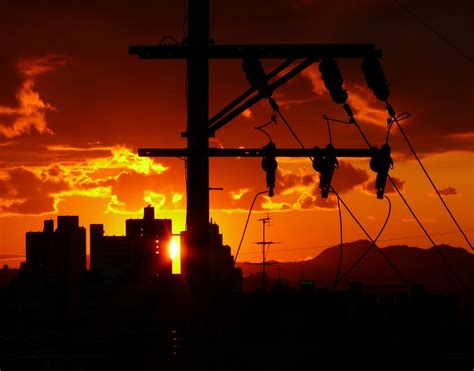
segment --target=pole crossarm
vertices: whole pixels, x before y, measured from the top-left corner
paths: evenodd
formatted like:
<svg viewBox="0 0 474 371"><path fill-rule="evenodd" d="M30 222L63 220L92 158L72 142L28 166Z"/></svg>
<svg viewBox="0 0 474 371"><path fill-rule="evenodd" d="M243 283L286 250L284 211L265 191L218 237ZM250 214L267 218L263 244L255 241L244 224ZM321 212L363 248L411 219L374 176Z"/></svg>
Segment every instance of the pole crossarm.
<svg viewBox="0 0 474 371"><path fill-rule="evenodd" d="M209 127L225 115L230 111L236 107L253 93L256 91L255 87L251 87L225 107L211 118L209 120ZM274 69L269 73L267 75L267 80L270 80L276 76L286 68L290 66L295 60L294 58L288 58L281 64Z"/></svg>
<svg viewBox="0 0 474 371"><path fill-rule="evenodd" d="M207 57L210 59L240 59L250 55L264 59L308 58L340 58L344 59L349 58L363 58L373 56L380 58L382 54L381 50L376 49L374 44L265 44L243 45L219 45L211 44L204 46L207 51ZM129 55L136 55L141 59L186 59L197 51L186 44L181 45L135 45L129 47ZM199 53L203 52L203 48L200 48Z"/></svg>
<svg viewBox="0 0 474 371"><path fill-rule="evenodd" d="M225 148L209 147L209 157L263 157L265 153L264 149L260 148ZM189 150L185 148L180 149L170 148L141 148L137 150L140 157L188 157ZM275 151L275 157L315 157L324 153L324 149L317 147L304 149L296 148L277 148ZM337 157L343 157L366 158L371 157L371 149L347 149L335 149L333 153Z"/></svg>
<svg viewBox="0 0 474 371"><path fill-rule="evenodd" d="M224 126L243 112L251 107L264 97L259 93L257 93L239 106L233 110L216 122L209 126L209 135L214 136L216 131ZM271 91L275 90L316 62L317 59L310 58L305 60L304 60L278 79L270 84Z"/></svg>

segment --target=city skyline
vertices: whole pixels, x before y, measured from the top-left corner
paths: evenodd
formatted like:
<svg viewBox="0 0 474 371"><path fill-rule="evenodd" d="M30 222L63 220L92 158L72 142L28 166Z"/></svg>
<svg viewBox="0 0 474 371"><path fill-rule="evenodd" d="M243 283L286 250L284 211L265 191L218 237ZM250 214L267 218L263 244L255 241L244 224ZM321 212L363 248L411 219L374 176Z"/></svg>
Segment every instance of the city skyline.
<svg viewBox="0 0 474 371"><path fill-rule="evenodd" d="M403 367L467 369L474 365L472 334L474 328L473 165L472 126L474 34L469 0L447 4L421 0L323 2L319 0L292 0L227 2L204 0L101 0L95 1L23 0L3 4L0 21L0 253L0 371L33 370L287 370ZM21 256L21 266L4 264Z"/></svg>
<svg viewBox="0 0 474 371"><path fill-rule="evenodd" d="M167 34L181 41L186 5L184 1L164 14L157 2L156 12L145 12L139 6L130 12L125 2L117 2L112 9L102 3L93 9L75 2L56 8L54 1L44 8L27 2L8 5L2 25L6 28L14 22L22 26L16 38L1 40L9 56L1 64L1 75L7 89L2 89L0 105L0 159L2 166L0 182L0 254L21 254L24 248L24 233L30 230L40 230L43 219L63 214L78 214L85 225L103 222L108 235L123 235L124 220L139 216L146 203L155 206L158 218L171 218L178 230L184 230L185 205L184 164L180 159L150 159L137 157L138 147L182 147L185 143L178 137L185 127L184 62L138 61L127 54L127 45L135 43L156 43ZM401 123L462 227L472 236L472 125L470 110L472 100L472 76L469 62L438 39L402 8L368 1L346 5L322 5L312 1L278 2L269 21L260 7L244 29L240 26L249 4L242 2L229 9L217 3L211 7L211 33L218 42L334 42L374 41L383 51L382 63L391 88L391 100L396 110L411 112L412 117ZM280 158L274 199L262 197L256 203L255 212L272 212L275 227L270 230L272 238L282 242L281 251L269 256L281 260L302 260L338 243L338 217L334 198L327 203L317 195L318 176L307 160ZM257 159L212 159L211 164L211 185L225 190L211 192L211 215L220 226L226 242L235 254L251 200L255 193L265 189L265 176ZM312 67L301 76L275 92L283 111L307 146L325 146L328 141L324 115L344 120L344 112L331 101L319 77L317 67ZM394 129L391 139L395 167L391 173L436 241L466 248L466 244L436 198L418 166L412 159L398 131ZM373 236L377 233L386 215L386 203L377 200L371 184L374 178L367 159L342 162L334 177L334 185ZM346 61L340 66L356 116L374 144L381 145L385 135L385 106L375 100L365 84L359 62ZM260 148L268 142L266 137L252 128L268 121L271 111L262 103L248 111L210 142L212 146ZM238 62L216 62L211 65L211 112L215 112L235 95L246 89L247 82ZM470 26L454 21L463 15L461 6L444 14L433 4L428 7L420 0L413 9L461 45L468 45ZM423 235L398 197L389 192L393 204L392 215L380 245L389 245L391 239ZM332 124L334 145L361 148L365 145L353 128ZM247 260L259 261L259 254L253 242L260 240L260 230L254 214L242 250ZM297 147L280 121L268 130L279 147ZM344 213L344 241L352 241L365 237ZM426 247L430 246L428 239L418 238L395 241ZM41 39L32 41L30 31L41 23ZM344 27L329 27L336 19L344 19ZM94 25L89 28L71 26L72 16L76 23ZM362 24L352 19L360 15L366 22ZM406 58L410 63L399 65L400 58ZM385 32L374 33L374 28L383 28ZM264 62L268 72L273 63ZM58 38L57 28L65 32Z"/></svg>

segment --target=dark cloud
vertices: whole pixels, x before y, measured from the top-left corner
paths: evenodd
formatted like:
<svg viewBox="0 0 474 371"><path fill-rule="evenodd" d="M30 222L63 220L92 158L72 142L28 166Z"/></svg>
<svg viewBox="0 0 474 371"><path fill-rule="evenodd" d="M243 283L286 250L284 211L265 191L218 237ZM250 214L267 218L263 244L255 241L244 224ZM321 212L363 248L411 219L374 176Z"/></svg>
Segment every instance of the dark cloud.
<svg viewBox="0 0 474 371"><path fill-rule="evenodd" d="M441 189L439 189L439 193L442 195L447 196L458 195L458 194L457 190L453 187L450 187L449 185L449 187Z"/></svg>
<svg viewBox="0 0 474 371"><path fill-rule="evenodd" d="M375 178L373 178L373 179L365 184L364 183L363 189L369 193L371 194L375 194L376 193L375 186ZM396 185L399 190L402 191L405 189L405 181L392 176L391 178ZM394 187L389 179L387 179L385 190L385 194L393 194L397 193Z"/></svg>
<svg viewBox="0 0 474 371"><path fill-rule="evenodd" d="M54 197L38 195L37 197L32 197L27 199L23 201L15 201L11 204L2 206L0 210L4 213L22 214L31 215L40 215L46 213L55 211L54 204Z"/></svg>
<svg viewBox="0 0 474 371"><path fill-rule="evenodd" d="M278 168L276 179L276 189L280 194L287 190L299 186L306 186L310 185L315 182L315 174L307 174L301 175L291 172L284 173Z"/></svg>
<svg viewBox="0 0 474 371"><path fill-rule="evenodd" d="M21 79L19 75L14 62L7 60L2 57L0 60L0 80L2 83L2 87L0 90L0 107L3 106L11 107L17 105L16 94L17 90L20 85Z"/></svg>
<svg viewBox="0 0 474 371"><path fill-rule="evenodd" d="M369 178L368 174L365 170L355 167L351 163L344 161L339 161L339 168L335 170L335 173L333 177L332 185L339 194L343 194L351 191L352 190L365 184ZM330 193L328 198L322 198L320 193L319 182L316 182L312 190L311 195L303 195L298 200L297 204L300 209L311 209L315 208L322 209L333 209L337 208L337 199L335 195Z"/></svg>
<svg viewBox="0 0 474 371"><path fill-rule="evenodd" d="M345 161L339 161L339 167L335 170L332 182L333 186L338 193L346 193L355 188L365 183L369 178L367 171L361 169L354 166L350 163Z"/></svg>
<svg viewBox="0 0 474 371"><path fill-rule="evenodd" d="M298 204L299 208L303 210L316 208L323 209L327 209L329 210L337 208L337 200L334 195L330 195L327 199L323 198L319 196L304 196L298 200Z"/></svg>
<svg viewBox="0 0 474 371"><path fill-rule="evenodd" d="M54 198L51 194L70 189L69 185L64 181L43 180L32 172L23 168L18 168L8 171L6 179L0 179L0 198L3 204L0 208L0 212L7 213L32 214L39 214L54 211Z"/></svg>

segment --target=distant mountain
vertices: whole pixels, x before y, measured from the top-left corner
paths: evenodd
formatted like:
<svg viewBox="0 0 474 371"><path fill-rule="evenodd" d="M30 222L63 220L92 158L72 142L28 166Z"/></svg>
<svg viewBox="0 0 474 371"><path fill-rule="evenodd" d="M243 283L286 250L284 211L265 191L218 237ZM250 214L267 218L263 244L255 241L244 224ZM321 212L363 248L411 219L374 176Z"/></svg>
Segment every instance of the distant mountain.
<svg viewBox="0 0 474 371"><path fill-rule="evenodd" d="M25 255L9 254L0 254L0 260L8 259L25 258Z"/></svg>
<svg viewBox="0 0 474 371"><path fill-rule="evenodd" d="M425 249L403 245L397 245L381 248L384 253L410 284L424 284L427 289L434 292L442 292L451 291L459 287L455 277L434 248ZM289 282L291 286L297 286L301 279L314 281L316 287L328 287L333 281L336 274L339 257L339 246L335 246L325 250L318 256L310 260L297 262L282 262L268 268L269 274L273 280L277 277L276 267L281 266L281 277ZM365 285L400 285L402 281L389 265L376 248L372 247L367 255L355 269L339 282L338 287L345 288L348 282L360 281ZM462 248L440 245L439 250L456 272L464 283L466 288L474 289L474 255ZM361 240L344 244L341 270L342 274L369 248L370 242L366 240ZM261 266L247 263L238 263L244 273L244 277L254 274L258 274L261 270Z"/></svg>

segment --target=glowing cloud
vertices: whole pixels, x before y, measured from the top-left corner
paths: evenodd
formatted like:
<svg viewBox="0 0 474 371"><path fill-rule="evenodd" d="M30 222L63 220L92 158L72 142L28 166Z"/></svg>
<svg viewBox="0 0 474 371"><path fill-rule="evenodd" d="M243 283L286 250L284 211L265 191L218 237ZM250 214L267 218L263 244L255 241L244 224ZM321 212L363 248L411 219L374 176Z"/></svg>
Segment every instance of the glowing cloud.
<svg viewBox="0 0 474 371"><path fill-rule="evenodd" d="M157 209L161 209L165 203L166 199L165 195L151 191L146 191L144 197L144 201L148 203Z"/></svg>
<svg viewBox="0 0 474 371"><path fill-rule="evenodd" d="M172 198L172 203L174 204L178 204L181 200L182 202L182 200L184 196L182 193L173 193Z"/></svg>
<svg viewBox="0 0 474 371"><path fill-rule="evenodd" d="M42 100L39 93L35 88L37 77L42 74L53 71L57 68L63 66L67 63L67 58L62 55L48 55L43 57L23 60L17 64L17 69L22 81L21 85L16 93L17 107L0 106L0 135L10 138L29 133L33 128L42 134L51 134L52 130L47 126L46 119L46 113L57 109L51 104Z"/></svg>
<svg viewBox="0 0 474 371"><path fill-rule="evenodd" d="M239 189L238 191L232 191L231 190L230 195L233 200L240 200L245 194L249 192L249 189L247 188L243 189Z"/></svg>
<svg viewBox="0 0 474 371"><path fill-rule="evenodd" d="M100 198L108 201L107 211L115 213L128 213L130 209L140 209L145 202L149 203L158 208L163 208L167 196L150 191L161 173L168 169L149 158L139 158L130 148L116 146L116 147L100 147L100 153L108 156L72 161L71 160L49 165L16 168L0 172L0 213L4 215L19 214L41 214L58 212L60 203L70 197L79 197ZM49 147L48 151L58 151L89 152L97 151L98 147L82 148L64 146ZM172 203L177 205L184 195L180 193L171 193ZM128 197L130 192L124 192L124 187L127 191L133 184L135 188L132 193L135 198Z"/></svg>
<svg viewBox="0 0 474 371"><path fill-rule="evenodd" d="M243 110L242 115L243 117L248 119L252 118L253 115L251 110L249 109L248 109L244 111Z"/></svg>
<svg viewBox="0 0 474 371"><path fill-rule="evenodd" d="M292 208L292 205L286 202L273 202L269 197L265 197L265 201L261 203L261 207L266 210L274 210L272 211L281 210L288 210Z"/></svg>
<svg viewBox="0 0 474 371"><path fill-rule="evenodd" d="M312 89L313 93L319 96L323 95L326 91L326 89L322 80L321 77L319 70L316 68L308 68L302 72L302 75L308 79L309 79L312 85Z"/></svg>
<svg viewBox="0 0 474 371"><path fill-rule="evenodd" d="M365 87L356 85L348 90L349 96L349 103L354 111L354 115L358 121L364 122L385 127L386 125L387 114L382 103L375 98L371 90Z"/></svg>
<svg viewBox="0 0 474 371"><path fill-rule="evenodd" d="M125 167L131 169L140 174L150 175L152 172L160 174L168 169L160 164L155 164L151 158L145 157L140 157L135 153L131 151L125 147L116 147L112 149L112 159L108 160L110 166L121 167Z"/></svg>

